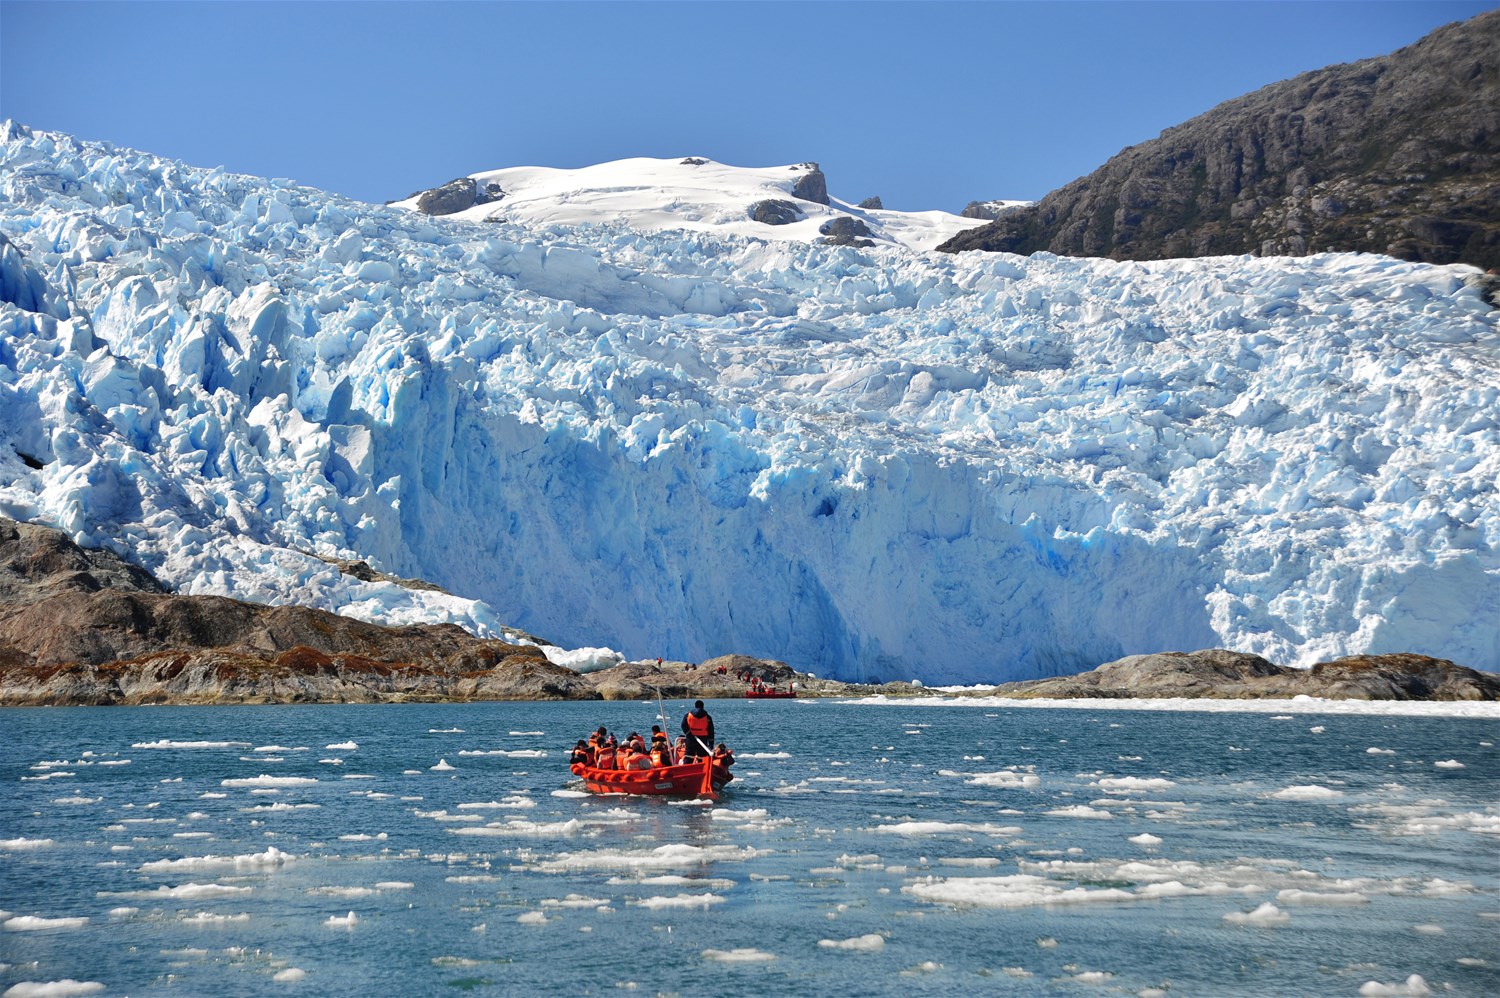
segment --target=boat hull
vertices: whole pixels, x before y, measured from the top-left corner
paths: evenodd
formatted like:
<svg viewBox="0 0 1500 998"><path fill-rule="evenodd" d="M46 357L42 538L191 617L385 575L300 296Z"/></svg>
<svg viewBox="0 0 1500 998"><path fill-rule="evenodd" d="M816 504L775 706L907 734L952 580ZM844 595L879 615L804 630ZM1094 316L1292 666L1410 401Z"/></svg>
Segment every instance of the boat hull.
<svg viewBox="0 0 1500 998"><path fill-rule="evenodd" d="M570 768L574 775L581 778L589 790L595 793L680 797L694 797L718 792L734 778L726 766L712 764L705 787L705 770L711 766L706 762L695 762L686 764L642 770L601 769L574 763Z"/></svg>

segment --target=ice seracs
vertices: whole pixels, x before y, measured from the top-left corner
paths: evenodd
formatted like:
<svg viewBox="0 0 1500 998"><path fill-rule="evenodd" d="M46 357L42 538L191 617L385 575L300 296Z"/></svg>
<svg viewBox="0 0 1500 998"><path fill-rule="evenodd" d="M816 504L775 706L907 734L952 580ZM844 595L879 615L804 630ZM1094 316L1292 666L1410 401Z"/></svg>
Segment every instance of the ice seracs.
<svg viewBox="0 0 1500 998"><path fill-rule="evenodd" d="M1294 666L1354 652L1418 651L1486 669L1500 663L1497 316L1458 268L1357 255L1140 262L932 253L864 209L885 237L864 248L822 246L797 228L838 207L807 202L806 219L786 226L719 219L715 184L770 185L783 197L800 173L661 162L648 169L703 177L702 218L650 221L640 189L587 205L587 218L529 218L579 177L539 171L497 180L496 216L435 218L8 124L0 130L0 514L58 525L84 545L115 547L183 593L302 603L385 623L453 622L481 635L525 639L514 626L572 647L699 661L731 649L848 680L918 675L925 683L994 681L1085 670L1128 653L1225 646ZM362 559L393 578L427 578L448 592L344 574L332 561ZM612 184L645 189L657 205L666 180Z"/></svg>

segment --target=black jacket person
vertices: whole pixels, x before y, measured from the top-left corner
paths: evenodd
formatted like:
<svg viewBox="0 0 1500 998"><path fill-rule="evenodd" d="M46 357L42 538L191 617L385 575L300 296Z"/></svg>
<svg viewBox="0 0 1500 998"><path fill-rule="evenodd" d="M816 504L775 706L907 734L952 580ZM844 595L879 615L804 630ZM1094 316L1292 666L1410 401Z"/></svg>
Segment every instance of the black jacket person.
<svg viewBox="0 0 1500 998"><path fill-rule="evenodd" d="M696 700L694 708L685 715L680 727L686 738L686 747L685 760L696 759L711 756L715 740L713 720L704 708L703 700Z"/></svg>

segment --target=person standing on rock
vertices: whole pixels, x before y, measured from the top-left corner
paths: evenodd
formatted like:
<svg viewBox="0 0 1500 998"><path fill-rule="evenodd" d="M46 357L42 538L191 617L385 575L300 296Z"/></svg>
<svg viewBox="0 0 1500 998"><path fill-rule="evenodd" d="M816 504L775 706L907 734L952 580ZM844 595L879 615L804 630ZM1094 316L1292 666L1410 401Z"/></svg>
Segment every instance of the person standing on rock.
<svg viewBox="0 0 1500 998"><path fill-rule="evenodd" d="M683 761L690 761L711 756L715 739L713 720L704 707L702 699L695 701L694 708L685 715L681 724L681 729L686 738L686 749Z"/></svg>

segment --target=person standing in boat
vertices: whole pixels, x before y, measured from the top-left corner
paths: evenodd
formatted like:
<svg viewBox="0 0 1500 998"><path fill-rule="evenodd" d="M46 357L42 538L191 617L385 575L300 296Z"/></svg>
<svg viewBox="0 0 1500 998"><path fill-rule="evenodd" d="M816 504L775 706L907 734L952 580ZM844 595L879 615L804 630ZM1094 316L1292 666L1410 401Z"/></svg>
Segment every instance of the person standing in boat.
<svg viewBox="0 0 1500 998"><path fill-rule="evenodd" d="M702 699L695 701L694 708L685 715L680 728L686 737L686 749L684 761L690 761L707 757L712 755L714 742L714 729L713 720L704 707Z"/></svg>

